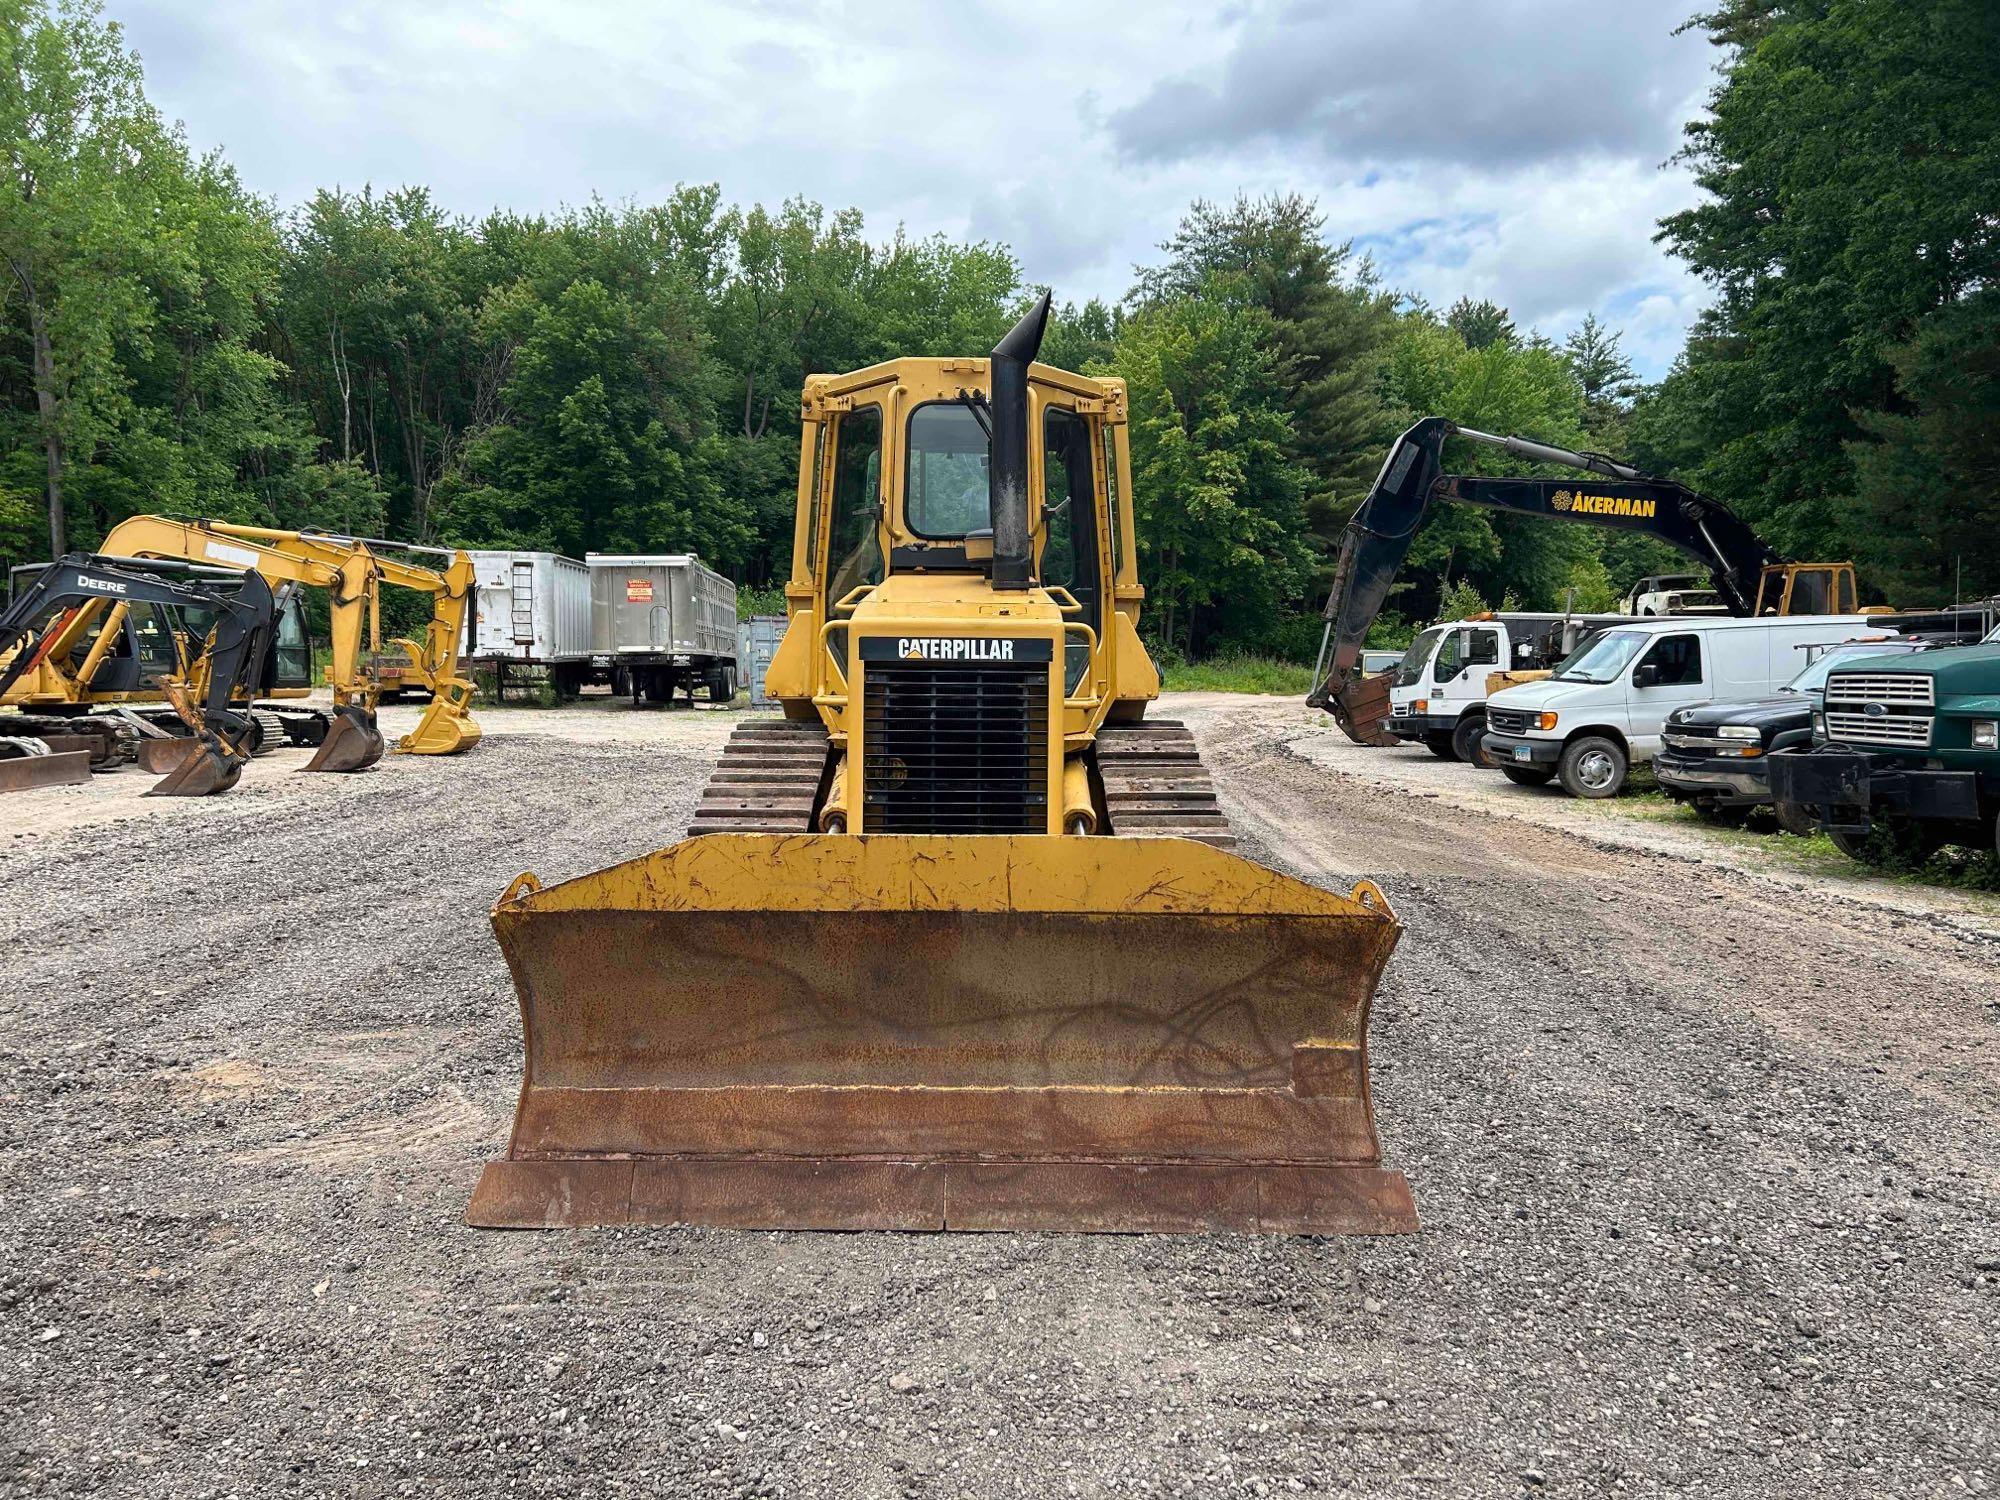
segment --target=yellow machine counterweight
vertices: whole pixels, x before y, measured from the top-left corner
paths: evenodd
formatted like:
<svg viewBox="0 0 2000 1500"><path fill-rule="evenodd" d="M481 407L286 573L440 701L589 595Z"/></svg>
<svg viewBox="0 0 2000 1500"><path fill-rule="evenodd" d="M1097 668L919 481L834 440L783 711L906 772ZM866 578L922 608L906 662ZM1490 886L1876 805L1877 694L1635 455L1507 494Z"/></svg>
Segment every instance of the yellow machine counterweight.
<svg viewBox="0 0 2000 1500"><path fill-rule="evenodd" d="M984 359L903 359L807 383L787 632L766 676L785 717L747 720L729 740L685 842L545 889L523 875L492 914L520 998L526 1073L507 1157L487 1165L467 1215L482 1227L681 1221L735 1227L1397 1233L1417 1227L1407 1182L1382 1164L1367 1076L1367 1012L1401 927L1372 883L1338 895L1243 860L1185 727L1143 717L1160 684L1136 631L1140 603L1123 383L1035 365L1047 298Z"/></svg>

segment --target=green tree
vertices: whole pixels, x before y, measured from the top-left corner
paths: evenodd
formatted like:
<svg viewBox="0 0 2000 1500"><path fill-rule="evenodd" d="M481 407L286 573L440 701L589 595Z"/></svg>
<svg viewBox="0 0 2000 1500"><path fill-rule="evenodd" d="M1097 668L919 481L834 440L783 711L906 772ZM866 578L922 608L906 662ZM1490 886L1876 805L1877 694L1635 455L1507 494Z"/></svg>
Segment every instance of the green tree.
<svg viewBox="0 0 2000 1500"><path fill-rule="evenodd" d="M1662 239L1712 285L1716 299L1670 379L1672 405L1691 420L1699 453L1689 477L1742 509L1781 547L1799 556L1855 555L1866 570L1878 558L1909 575L1915 559L1891 557L1911 526L1880 527L1880 504L1854 505L1859 462L1879 499L1882 484L1916 483L1936 494L1943 452L1925 432L1921 401L1953 401L1957 387L1925 378L1923 348L1955 347L1981 320L1955 310L2000 280L2000 230L1991 187L2000 174L2000 12L1987 0L1732 0L1695 21L1727 54L1707 117L1689 126L1686 150L1707 200L1662 222ZM1932 578L1944 570L1942 549L1932 547ZM2000 575L1986 574L1975 586L2000 588Z"/></svg>
<svg viewBox="0 0 2000 1500"><path fill-rule="evenodd" d="M1308 575L1311 554L1303 538L1306 474L1290 455L1291 425L1283 408L1275 360L1260 338L1265 325L1250 312L1220 295L1158 301L1125 319L1115 362L1129 384L1135 493L1142 574L1153 603L1150 622L1162 644L1191 656L1202 654L1217 637L1249 638L1261 633L1298 594Z"/></svg>
<svg viewBox="0 0 2000 1500"><path fill-rule="evenodd" d="M1563 357L1581 387L1587 426L1594 440L1618 431L1640 386L1633 368L1621 348L1621 336L1590 313L1562 344Z"/></svg>
<svg viewBox="0 0 2000 1500"><path fill-rule="evenodd" d="M1444 319L1446 326L1459 335L1467 347L1476 351L1496 347L1512 348L1519 344L1519 337L1507 310L1489 300L1473 301L1468 297L1461 297L1448 311Z"/></svg>
<svg viewBox="0 0 2000 1500"><path fill-rule="evenodd" d="M1397 324L1393 296L1381 287L1371 266L1326 236L1323 217L1313 200L1295 194L1237 199L1228 209L1197 199L1173 235L1160 245L1169 258L1159 267L1141 270L1130 300L1138 306L1217 295L1266 319L1275 379L1292 426L1287 450L1309 477L1305 508L1321 549L1329 552L1342 524L1366 493L1393 428L1380 395L1383 360Z"/></svg>
<svg viewBox="0 0 2000 1500"><path fill-rule="evenodd" d="M171 169L179 148L145 99L138 60L124 45L121 30L85 0L52 11L42 0L0 0L0 138L8 142L5 182L0 184L0 247L10 282L3 302L11 335L27 344L34 438L42 459L48 536L54 554L66 550L69 535L63 486L74 454L87 451L123 417L127 385L117 356L120 338L145 331L154 311L142 277L162 168Z"/></svg>

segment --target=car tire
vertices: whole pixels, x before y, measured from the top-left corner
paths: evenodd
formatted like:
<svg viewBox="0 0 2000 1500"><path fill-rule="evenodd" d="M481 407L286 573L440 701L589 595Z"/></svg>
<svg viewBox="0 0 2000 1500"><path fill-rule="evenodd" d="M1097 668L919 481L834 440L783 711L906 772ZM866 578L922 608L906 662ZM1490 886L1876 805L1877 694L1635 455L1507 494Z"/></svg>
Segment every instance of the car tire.
<svg viewBox="0 0 2000 1500"><path fill-rule="evenodd" d="M1435 756L1448 761L1460 759L1454 747L1455 735L1441 733L1426 733L1423 742L1427 749Z"/></svg>
<svg viewBox="0 0 2000 1500"><path fill-rule="evenodd" d="M1518 785L1536 787L1545 786L1553 779L1555 772L1537 767L1510 765L1502 765L1500 769L1508 780Z"/></svg>
<svg viewBox="0 0 2000 1500"><path fill-rule="evenodd" d="M1481 764L1479 746L1485 731L1484 717L1476 714L1469 714L1459 720L1451 735L1451 744L1455 758L1465 763L1476 766Z"/></svg>
<svg viewBox="0 0 2000 1500"><path fill-rule="evenodd" d="M1781 830L1787 833L1803 837L1812 835L1818 831L1819 824L1816 812L1807 805L1779 801L1772 803L1772 812Z"/></svg>
<svg viewBox="0 0 2000 1500"><path fill-rule="evenodd" d="M1910 822L1880 823L1869 834L1859 835L1839 830L1829 830L1830 839L1842 853L1860 863L1879 869L1921 865L1950 841L1941 836L1934 826Z"/></svg>
<svg viewBox="0 0 2000 1500"><path fill-rule="evenodd" d="M1575 797L1594 800L1614 797L1625 783L1629 763L1625 750L1614 741L1602 736L1584 735L1566 745L1559 760L1557 774L1565 790Z"/></svg>

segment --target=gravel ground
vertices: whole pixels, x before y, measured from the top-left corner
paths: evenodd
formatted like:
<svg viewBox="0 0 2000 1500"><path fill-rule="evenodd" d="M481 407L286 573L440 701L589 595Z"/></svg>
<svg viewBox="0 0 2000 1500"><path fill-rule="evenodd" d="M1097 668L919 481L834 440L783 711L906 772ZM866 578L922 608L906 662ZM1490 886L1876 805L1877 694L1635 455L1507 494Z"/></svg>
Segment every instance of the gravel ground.
<svg viewBox="0 0 2000 1500"><path fill-rule="evenodd" d="M1314 765L1281 705L1199 698L1176 705L1202 738L1250 856L1326 884L1378 878L1409 927L1380 994L1374 1035L1379 1122L1388 1159L1411 1176L1425 1232L1395 1240L736 1234L691 1230L480 1234L458 1222L480 1162L503 1148L518 1076L518 1019L484 909L521 867L556 880L677 837L732 714L591 708L486 714L487 743L451 763L392 757L363 777L290 777L285 753L257 763L234 794L202 803L139 801L136 772L0 802L0 1191L0 1495L784 1495L1413 1494L1962 1495L2000 1488L2000 943L1944 913L1900 912L1658 850L1615 848Z"/></svg>

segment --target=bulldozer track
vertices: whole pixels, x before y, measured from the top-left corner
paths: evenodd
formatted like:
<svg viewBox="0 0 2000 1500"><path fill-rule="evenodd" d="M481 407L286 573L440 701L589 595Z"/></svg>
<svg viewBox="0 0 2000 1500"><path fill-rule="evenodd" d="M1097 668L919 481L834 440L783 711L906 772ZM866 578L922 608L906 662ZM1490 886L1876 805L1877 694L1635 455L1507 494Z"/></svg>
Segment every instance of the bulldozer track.
<svg viewBox="0 0 2000 1500"><path fill-rule="evenodd" d="M753 719L735 727L704 789L688 835L713 833L808 833L827 763L828 737L824 726L816 721Z"/></svg>
<svg viewBox="0 0 2000 1500"><path fill-rule="evenodd" d="M1220 806L1214 785L1190 731L1178 720L1154 720L1128 725L1103 725L1096 736L1095 755L1112 834L1120 837L1173 836L1198 840L1227 850L1238 843Z"/></svg>

